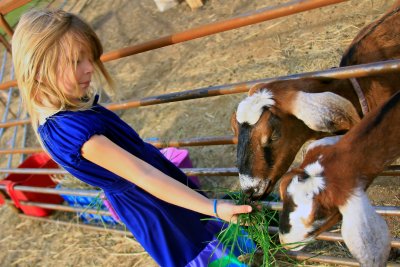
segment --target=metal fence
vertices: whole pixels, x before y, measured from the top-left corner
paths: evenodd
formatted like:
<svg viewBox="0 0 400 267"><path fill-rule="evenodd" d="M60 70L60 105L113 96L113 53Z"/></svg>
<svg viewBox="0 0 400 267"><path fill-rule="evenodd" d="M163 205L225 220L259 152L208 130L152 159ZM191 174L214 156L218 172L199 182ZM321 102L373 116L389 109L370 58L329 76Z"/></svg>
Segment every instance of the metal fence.
<svg viewBox="0 0 400 267"><path fill-rule="evenodd" d="M308 77L326 77L343 79L394 72L400 72L400 59L387 61L312 72L243 82L189 90L182 92L159 95L140 99L133 99L118 103L109 103L106 107L112 110L119 110L186 100L242 93L247 92L251 86L258 83L276 80L290 80ZM101 59L105 62L118 59L151 50L187 41L257 23L346 1L344 0L310 0L308 1L295 1L275 7L255 11L250 14L184 31L147 42L109 52L103 55ZM11 164L13 155L18 154L25 155L42 151L41 147L25 147L26 133L26 127L30 122L21 111L20 104L17 113L13 114L14 120L6 120L9 114L13 91L17 84L14 80L3 82L3 74L8 56L6 50L3 55L2 66L0 72L0 90L7 90L7 99L3 101L4 111L0 125L0 139L5 128L14 127L14 132L12 140L12 149L1 149L0 154L9 156L7 168L0 169L0 175L13 174L67 174L63 169L52 169L12 168ZM176 147L222 145L232 145L238 141L232 136L205 136L164 142L158 141L149 141L158 148L171 146ZM100 192L96 190L84 190L44 188L18 185L13 189L24 192L37 192L35 193L97 197ZM357 262L353 259L322 256L301 252L291 253L291 257L301 260L307 260L313 262L358 266ZM101 211L94 209L84 209L57 204L42 203L29 201L21 201L22 205L69 212L82 212L105 215L111 215L106 211ZM237 176L237 170L235 166L230 168L202 168L182 169L187 175L228 176ZM376 211L380 214L386 216L400 216L400 207L376 206ZM337 241L344 241L338 233L325 232L318 236L318 240ZM80 224L79 227L129 235L131 234L117 229L106 229L100 227ZM380 175L385 176L400 176L400 166L390 166ZM21 125L24 132L20 147L16 148L16 132ZM282 204L278 202L263 203L273 210L280 210ZM393 238L391 244L393 248L400 248L400 239ZM21 217L35 219L41 221L53 221L48 218L39 218L20 214ZM271 226L270 233L276 233L277 229ZM6 191L6 187L0 184L0 189ZM392 262L389 266L400 266ZM12 200L6 201L12 206ZM57 220L58 225L63 223ZM21 157L20 162L25 158Z"/></svg>

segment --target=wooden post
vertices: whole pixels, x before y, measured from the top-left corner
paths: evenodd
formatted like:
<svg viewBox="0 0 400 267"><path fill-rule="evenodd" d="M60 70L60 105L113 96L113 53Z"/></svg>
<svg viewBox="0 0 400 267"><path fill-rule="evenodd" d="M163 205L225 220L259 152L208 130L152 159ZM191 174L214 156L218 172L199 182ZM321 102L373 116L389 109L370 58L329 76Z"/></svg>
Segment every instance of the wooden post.
<svg viewBox="0 0 400 267"><path fill-rule="evenodd" d="M202 0L186 0L187 4L189 5L192 10L196 9L202 6L203 6L203 4Z"/></svg>

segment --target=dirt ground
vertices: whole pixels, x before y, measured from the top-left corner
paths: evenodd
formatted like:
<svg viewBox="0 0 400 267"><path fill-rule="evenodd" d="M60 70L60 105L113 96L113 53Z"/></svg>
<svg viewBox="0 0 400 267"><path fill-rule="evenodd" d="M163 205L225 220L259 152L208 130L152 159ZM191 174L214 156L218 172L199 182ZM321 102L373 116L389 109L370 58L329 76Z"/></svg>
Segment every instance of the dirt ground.
<svg viewBox="0 0 400 267"><path fill-rule="evenodd" d="M264 78L327 69L338 65L342 54L353 38L362 27L381 15L393 4L394 0L355 0L261 23L105 63L116 83L120 99L125 100ZM0 266L157 266L134 240L125 236L106 234L79 229L72 227L17 218L10 208L3 206L0 210ZM151 40L206 24L227 19L267 7L271 7L287 1L207 0L202 8L192 11L184 1L175 7L160 13L152 0L133 1L125 0L88 0L78 6L72 1L58 1L64 9L76 11L93 26L102 41L106 52ZM245 94L237 94L137 108L119 112L120 116L126 121L144 138L158 138L165 140L198 137L231 135L230 116ZM189 147L190 156L195 167L235 167L235 145L221 146ZM378 178L369 191L370 198L378 205L400 206L400 179L396 177ZM239 188L237 177L199 177L203 187L210 190L210 195L214 197L216 188L228 188L234 190ZM394 237L400 238L400 219L387 218ZM1 148L8 148L14 132L8 128L0 142ZM34 135L29 130L27 146L38 146ZM17 112L18 92L14 92L13 110ZM1 156L0 167L5 168L8 158ZM13 167L18 166L19 156L13 156ZM21 139L22 131L18 131L17 138ZM350 256L344 247L345 256ZM74 223L74 218L68 217Z"/></svg>

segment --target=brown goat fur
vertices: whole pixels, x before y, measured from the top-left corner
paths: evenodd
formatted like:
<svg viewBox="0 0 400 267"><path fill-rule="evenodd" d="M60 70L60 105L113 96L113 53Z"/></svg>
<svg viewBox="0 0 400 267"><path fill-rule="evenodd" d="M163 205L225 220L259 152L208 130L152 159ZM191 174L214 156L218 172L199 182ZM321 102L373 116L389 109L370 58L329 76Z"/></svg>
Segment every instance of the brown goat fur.
<svg viewBox="0 0 400 267"><path fill-rule="evenodd" d="M279 179L289 168L301 146L307 141L345 132L357 124L364 115L356 93L350 81L330 78L307 78L298 80L276 81L268 83L255 85L249 92L249 98L254 95L265 90L271 93L275 105L265 106L257 122L253 125L232 119L231 123L238 141L237 163L242 186L245 191L257 198L262 197L270 193ZM400 58L400 1L389 12L361 30L343 56L341 66L361 64ZM375 109L399 90L400 76L396 73L370 76L357 79L364 94L370 111ZM326 93L332 93L323 104L319 95L329 95ZM318 106L319 109L307 111L310 105ZM310 114L319 122L308 121ZM331 104L337 100L341 104L337 106ZM242 136L243 128L247 128L246 134ZM300 100L305 98L308 102L302 103ZM249 179L246 181L242 183L242 179Z"/></svg>
<svg viewBox="0 0 400 267"><path fill-rule="evenodd" d="M363 266L384 266L390 249L389 240L390 235L384 220L377 215L367 199L365 191L381 171L400 156L400 96L400 92L396 92L389 100L373 111L368 114L336 143L330 143L324 140L311 144L300 166L290 171L283 176L279 190L284 205L280 217L279 233L282 243L300 242L314 237L337 223L343 214L342 235L350 250ZM369 250L373 251L377 249L376 256L370 255ZM365 240L364 244L358 241Z"/></svg>

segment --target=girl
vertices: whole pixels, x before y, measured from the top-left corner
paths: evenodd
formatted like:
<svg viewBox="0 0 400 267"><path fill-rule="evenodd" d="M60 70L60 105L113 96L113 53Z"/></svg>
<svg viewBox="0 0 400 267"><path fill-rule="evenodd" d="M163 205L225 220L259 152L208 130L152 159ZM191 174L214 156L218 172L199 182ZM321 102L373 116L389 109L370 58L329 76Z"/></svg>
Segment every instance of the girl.
<svg viewBox="0 0 400 267"><path fill-rule="evenodd" d="M227 221L236 221L238 214L251 212L251 206L243 205L239 206L226 202L211 200L195 190L196 186L176 167L171 163L154 147L142 141L135 131L110 111L98 104L97 91L92 81L102 79L112 88L112 82L100 59L102 52L102 46L94 31L86 23L76 16L62 11L41 10L28 12L22 16L13 36L12 45L13 62L19 87L39 140L54 160L74 176L91 185L101 187L122 221L160 266L205 266L230 252L219 244L214 235L222 229L217 227L209 220L203 220L215 216Z"/></svg>

